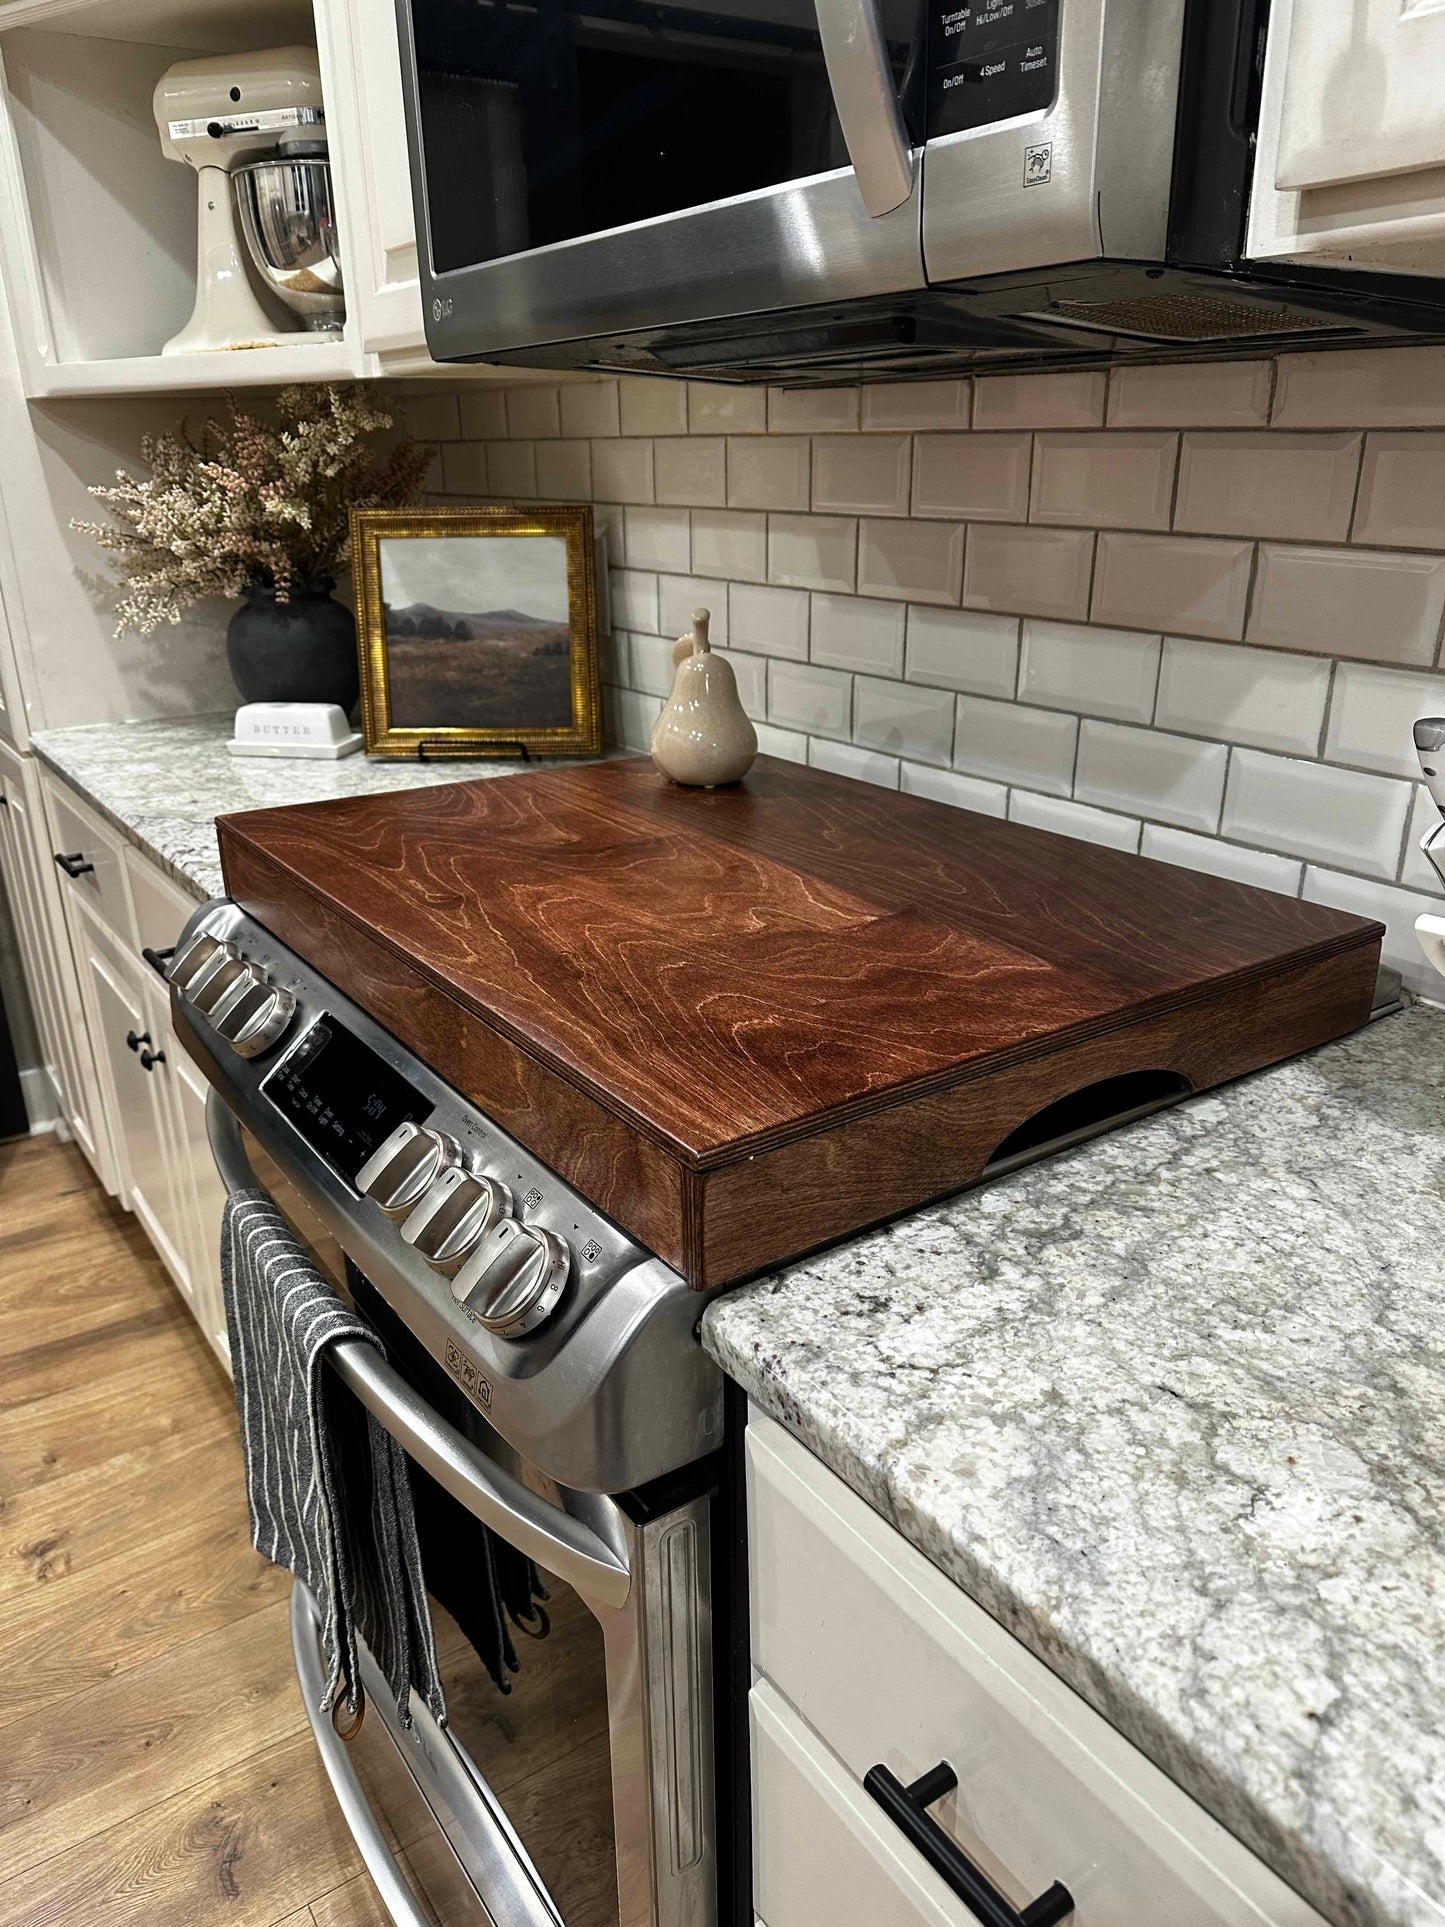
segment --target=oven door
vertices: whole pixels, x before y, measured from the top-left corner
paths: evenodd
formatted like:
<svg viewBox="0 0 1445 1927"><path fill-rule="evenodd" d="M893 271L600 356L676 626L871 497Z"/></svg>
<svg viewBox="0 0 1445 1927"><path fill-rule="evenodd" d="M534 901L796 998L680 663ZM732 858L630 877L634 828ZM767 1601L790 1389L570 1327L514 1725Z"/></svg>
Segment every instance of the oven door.
<svg viewBox="0 0 1445 1927"><path fill-rule="evenodd" d="M428 347L437 360L459 359L638 328L919 288L923 285L918 183L924 87L923 0L503 0L396 0Z"/></svg>
<svg viewBox="0 0 1445 1927"><path fill-rule="evenodd" d="M478 1417L463 1431L421 1396L410 1380L368 1345L339 1345L328 1361L419 1469L478 1520L536 1564L546 1595L542 1611L516 1634L519 1668L507 1695L499 1691L456 1622L438 1608L433 1617L447 1706L445 1725L414 1700L406 1729L369 1654L361 1650L368 1705L359 1731L345 1740L319 1708L326 1671L316 1601L298 1581L290 1615L298 1678L317 1746L345 1818L392 1922L409 1927L713 1927L716 1917L709 1507L706 1491L655 1506L563 1491L518 1460ZM218 1168L229 1191L258 1182L240 1125L214 1089L208 1097L208 1125ZM278 1203L304 1236L313 1222L280 1172L264 1171Z"/></svg>

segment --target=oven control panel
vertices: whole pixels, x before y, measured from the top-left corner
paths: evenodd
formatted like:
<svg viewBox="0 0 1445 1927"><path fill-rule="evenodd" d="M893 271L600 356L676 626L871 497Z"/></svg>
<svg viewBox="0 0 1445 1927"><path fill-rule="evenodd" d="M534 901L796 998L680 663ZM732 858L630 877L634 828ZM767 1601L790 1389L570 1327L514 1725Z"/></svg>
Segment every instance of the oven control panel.
<svg viewBox="0 0 1445 1927"><path fill-rule="evenodd" d="M1056 97L1062 0L931 0L928 135L934 137L966 131L1015 117L1050 110ZM1038 162L1038 179L1046 179Z"/></svg>

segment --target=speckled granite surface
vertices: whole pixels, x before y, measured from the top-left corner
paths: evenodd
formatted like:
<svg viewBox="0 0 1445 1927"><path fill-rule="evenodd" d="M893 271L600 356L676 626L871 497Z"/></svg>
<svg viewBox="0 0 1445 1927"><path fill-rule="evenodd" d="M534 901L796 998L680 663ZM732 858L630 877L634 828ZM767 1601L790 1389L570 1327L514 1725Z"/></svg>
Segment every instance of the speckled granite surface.
<svg viewBox="0 0 1445 1927"><path fill-rule="evenodd" d="M1445 1922L1445 1014L1416 1008L1331 1047L892 1226L725 1297L706 1313L707 1349L746 1390L1332 1921L1381 1927Z"/></svg>
<svg viewBox="0 0 1445 1927"><path fill-rule="evenodd" d="M232 734L233 715L175 721L115 723L38 732L32 740L35 753L62 775L135 845L159 862L180 886L202 899L224 892L213 818L228 812L512 774L530 766L515 762L465 761L422 764L354 755L336 762L233 757L225 747Z"/></svg>

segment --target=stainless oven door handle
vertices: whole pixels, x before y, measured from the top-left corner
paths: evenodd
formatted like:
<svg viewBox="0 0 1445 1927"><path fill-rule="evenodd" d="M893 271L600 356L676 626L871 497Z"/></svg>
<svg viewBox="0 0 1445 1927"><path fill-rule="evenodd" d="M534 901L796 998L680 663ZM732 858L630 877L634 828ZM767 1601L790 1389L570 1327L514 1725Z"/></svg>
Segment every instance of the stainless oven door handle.
<svg viewBox="0 0 1445 1927"><path fill-rule="evenodd" d="M330 1364L398 1443L478 1519L588 1599L609 1607L622 1607L630 1593L632 1577L625 1557L589 1526L541 1498L489 1459L419 1397L404 1378L369 1345L355 1341L335 1345L326 1355ZM256 1186L236 1117L212 1087L207 1098L207 1129L216 1165L229 1193ZM616 1511L608 1500L595 1501L605 1517ZM618 1541L626 1543L619 1514Z"/></svg>
<svg viewBox="0 0 1445 1927"><path fill-rule="evenodd" d="M303 1582L296 1580L291 1593L290 1618L295 1665L302 1698L322 1762L351 1835L394 1927L428 1927L434 1917L418 1905L368 1800L344 1742L336 1732L329 1714L319 1710L326 1683L326 1666L322 1656L320 1615L315 1599Z"/></svg>
<svg viewBox="0 0 1445 1927"><path fill-rule="evenodd" d="M866 210L878 218L907 202L913 191L912 154L876 0L815 0L827 75L848 152Z"/></svg>

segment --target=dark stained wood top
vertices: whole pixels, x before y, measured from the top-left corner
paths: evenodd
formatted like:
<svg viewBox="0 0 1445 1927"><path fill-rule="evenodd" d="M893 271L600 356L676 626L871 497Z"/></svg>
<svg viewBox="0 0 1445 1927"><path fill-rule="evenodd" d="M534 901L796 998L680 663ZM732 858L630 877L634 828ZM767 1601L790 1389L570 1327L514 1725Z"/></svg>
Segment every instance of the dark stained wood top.
<svg viewBox="0 0 1445 1927"><path fill-rule="evenodd" d="M1311 960L1378 943L1380 927L1344 913L764 758L741 786L711 792L676 788L640 759L234 815L219 821L228 888L244 898L308 898L405 961L409 970L693 1169L707 1169L891 1101L985 1073L1071 1038L1095 1034ZM342 982L345 976L312 950L311 962Z"/></svg>

